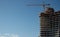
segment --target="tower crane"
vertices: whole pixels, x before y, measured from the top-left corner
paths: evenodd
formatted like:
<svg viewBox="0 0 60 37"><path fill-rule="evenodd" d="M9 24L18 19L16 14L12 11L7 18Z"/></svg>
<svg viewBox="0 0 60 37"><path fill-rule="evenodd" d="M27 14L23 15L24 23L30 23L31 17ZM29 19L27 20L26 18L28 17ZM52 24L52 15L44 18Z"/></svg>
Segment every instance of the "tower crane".
<svg viewBox="0 0 60 37"><path fill-rule="evenodd" d="M50 6L50 4L45 4L45 1L43 0L43 3L41 4L29 4L26 6L42 6L45 12L45 8L51 7Z"/></svg>

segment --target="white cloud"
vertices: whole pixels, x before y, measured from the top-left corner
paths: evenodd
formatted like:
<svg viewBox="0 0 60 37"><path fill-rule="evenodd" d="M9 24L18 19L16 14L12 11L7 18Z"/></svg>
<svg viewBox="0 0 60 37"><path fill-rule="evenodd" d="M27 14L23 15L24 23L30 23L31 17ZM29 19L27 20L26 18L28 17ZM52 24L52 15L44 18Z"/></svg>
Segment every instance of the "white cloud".
<svg viewBox="0 0 60 37"><path fill-rule="evenodd" d="M19 37L19 36L15 34L16 35L12 34L11 37Z"/></svg>
<svg viewBox="0 0 60 37"><path fill-rule="evenodd" d="M4 33L6 34L1 34L0 37L18 37L20 36L16 34L12 34Z"/></svg>
<svg viewBox="0 0 60 37"><path fill-rule="evenodd" d="M7 36L2 36L4 35L0 36L1 37L5 37Z"/></svg>
<svg viewBox="0 0 60 37"><path fill-rule="evenodd" d="M9 36L11 34L8 33L3 34Z"/></svg>

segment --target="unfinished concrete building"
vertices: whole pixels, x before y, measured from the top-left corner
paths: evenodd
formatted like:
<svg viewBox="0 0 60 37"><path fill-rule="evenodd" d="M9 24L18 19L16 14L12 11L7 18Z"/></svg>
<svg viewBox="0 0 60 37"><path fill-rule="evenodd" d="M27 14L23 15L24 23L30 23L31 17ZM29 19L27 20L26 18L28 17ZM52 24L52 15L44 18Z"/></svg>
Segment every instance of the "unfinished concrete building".
<svg viewBox="0 0 60 37"><path fill-rule="evenodd" d="M60 11L55 12L53 8L47 8L46 11L41 13L40 16L40 36L43 37L60 37Z"/></svg>

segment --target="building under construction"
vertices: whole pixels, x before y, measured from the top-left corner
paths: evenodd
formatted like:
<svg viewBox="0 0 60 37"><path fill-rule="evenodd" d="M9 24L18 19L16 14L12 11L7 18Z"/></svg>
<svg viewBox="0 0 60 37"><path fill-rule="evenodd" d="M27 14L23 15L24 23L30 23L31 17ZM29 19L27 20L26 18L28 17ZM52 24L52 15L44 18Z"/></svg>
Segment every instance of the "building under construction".
<svg viewBox="0 0 60 37"><path fill-rule="evenodd" d="M42 12L40 15L40 36L43 37L60 37L60 11L55 12L53 8L47 8L46 11Z"/></svg>

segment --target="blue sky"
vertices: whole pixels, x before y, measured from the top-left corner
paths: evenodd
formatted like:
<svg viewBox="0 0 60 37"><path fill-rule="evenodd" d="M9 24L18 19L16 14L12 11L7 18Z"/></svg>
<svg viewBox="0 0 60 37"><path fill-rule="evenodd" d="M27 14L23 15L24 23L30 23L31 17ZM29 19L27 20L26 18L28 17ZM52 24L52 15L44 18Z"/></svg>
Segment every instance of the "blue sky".
<svg viewBox="0 0 60 37"><path fill-rule="evenodd" d="M38 37L39 36L39 32L40 30L39 31L40 27L40 23L39 19L40 21L39 16L39 12L40 14L43 10L44 9L40 6L27 6L27 4L41 4L42 2L42 0L0 0L0 37L3 37L1 36L5 37L7 37L3 35L6 35L10 37ZM46 3L50 3L51 4L51 8L52 6L56 11L59 10L60 10L60 5L59 4L60 0L45 0Z"/></svg>

